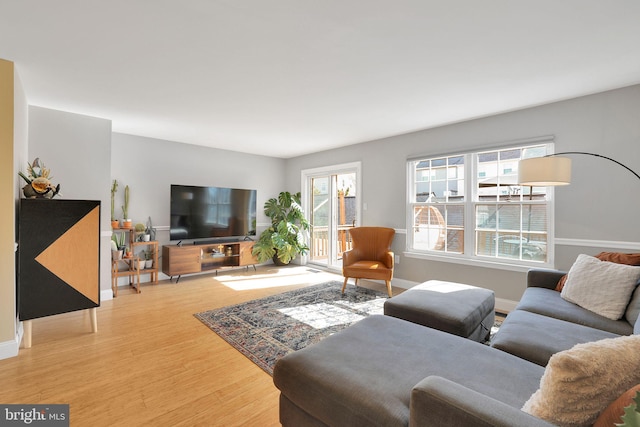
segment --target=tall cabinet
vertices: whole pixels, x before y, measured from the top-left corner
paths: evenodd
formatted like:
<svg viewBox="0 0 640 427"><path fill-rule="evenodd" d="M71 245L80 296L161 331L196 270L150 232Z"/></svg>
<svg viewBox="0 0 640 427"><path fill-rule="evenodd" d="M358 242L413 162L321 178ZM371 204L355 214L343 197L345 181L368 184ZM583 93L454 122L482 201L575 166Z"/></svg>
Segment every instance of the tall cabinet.
<svg viewBox="0 0 640 427"><path fill-rule="evenodd" d="M96 308L100 306L100 290L99 286L100 272L100 201L83 200L45 199L21 199L19 215L19 235L17 281L17 306L19 319L25 323L25 347L31 346L31 319L85 309L91 309L92 331L97 331Z"/></svg>

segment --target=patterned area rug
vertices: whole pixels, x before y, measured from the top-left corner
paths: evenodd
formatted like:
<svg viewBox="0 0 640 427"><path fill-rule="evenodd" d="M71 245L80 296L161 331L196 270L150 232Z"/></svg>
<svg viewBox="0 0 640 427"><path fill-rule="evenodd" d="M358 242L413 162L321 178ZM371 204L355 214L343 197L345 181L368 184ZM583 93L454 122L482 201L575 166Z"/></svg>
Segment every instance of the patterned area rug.
<svg viewBox="0 0 640 427"><path fill-rule="evenodd" d="M212 330L269 374L273 374L273 367L278 359L291 352L301 349L345 328L371 314L383 314L383 306L388 294L361 287L349 286L344 295L341 294L342 282L332 281L279 294L235 305L198 313L194 315ZM503 319L496 316L496 322L491 331L491 337L498 331Z"/></svg>
<svg viewBox="0 0 640 427"><path fill-rule="evenodd" d="M360 287L350 286L345 294L341 294L342 283L337 281L307 287L236 305L195 314L195 316L239 351L271 375L276 361L288 353L301 349L345 328L371 314L383 314L383 305L387 298L387 294Z"/></svg>

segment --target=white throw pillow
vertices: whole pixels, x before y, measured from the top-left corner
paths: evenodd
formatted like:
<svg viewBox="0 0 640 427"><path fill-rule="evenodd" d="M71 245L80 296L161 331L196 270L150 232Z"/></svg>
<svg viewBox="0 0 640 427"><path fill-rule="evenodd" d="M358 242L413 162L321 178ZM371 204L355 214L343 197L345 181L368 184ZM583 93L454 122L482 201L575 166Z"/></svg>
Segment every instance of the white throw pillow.
<svg viewBox="0 0 640 427"><path fill-rule="evenodd" d="M591 256L580 254L570 270L565 284L561 292L561 297L566 300L604 317L614 320L618 320L623 316L637 282L640 277L640 267L626 265L603 261Z"/></svg>
<svg viewBox="0 0 640 427"><path fill-rule="evenodd" d="M591 426L602 411L629 388L640 383L640 336L634 335L607 339L577 345L570 349L555 354L550 358L540 382L540 387L523 406L523 411L557 425L566 427Z"/></svg>

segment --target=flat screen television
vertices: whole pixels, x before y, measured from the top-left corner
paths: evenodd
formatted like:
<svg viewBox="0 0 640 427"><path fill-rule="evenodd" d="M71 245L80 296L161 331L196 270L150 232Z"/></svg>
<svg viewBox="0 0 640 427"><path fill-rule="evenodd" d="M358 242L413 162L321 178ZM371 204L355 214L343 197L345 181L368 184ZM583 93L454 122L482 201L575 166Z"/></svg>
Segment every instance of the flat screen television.
<svg viewBox="0 0 640 427"><path fill-rule="evenodd" d="M256 235L256 190L178 185L171 185L170 226L170 239L175 240L225 238Z"/></svg>

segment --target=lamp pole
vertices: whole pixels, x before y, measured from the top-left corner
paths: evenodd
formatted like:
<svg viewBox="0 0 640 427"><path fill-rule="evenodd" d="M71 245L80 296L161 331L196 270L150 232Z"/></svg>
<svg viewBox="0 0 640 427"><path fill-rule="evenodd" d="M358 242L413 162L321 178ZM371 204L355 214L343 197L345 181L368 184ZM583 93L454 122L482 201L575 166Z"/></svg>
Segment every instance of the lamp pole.
<svg viewBox="0 0 640 427"><path fill-rule="evenodd" d="M627 166L620 162L609 157L598 154L586 152L572 151L567 151L569 152L564 152L549 154L542 157L549 157L565 155L570 154L574 154L587 155L602 158L613 162L621 166L626 169L634 175L640 180L640 175Z"/></svg>

